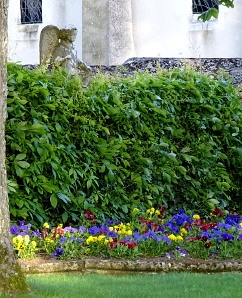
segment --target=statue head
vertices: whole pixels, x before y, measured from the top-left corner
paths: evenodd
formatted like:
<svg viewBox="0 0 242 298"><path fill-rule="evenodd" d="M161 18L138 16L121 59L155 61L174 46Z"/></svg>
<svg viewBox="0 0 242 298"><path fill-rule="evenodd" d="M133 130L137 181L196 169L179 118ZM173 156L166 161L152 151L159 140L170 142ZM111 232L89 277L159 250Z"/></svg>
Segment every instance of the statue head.
<svg viewBox="0 0 242 298"><path fill-rule="evenodd" d="M71 25L67 25L69 26L64 27L66 28L60 29L59 36L59 38L64 41L70 42L71 43L75 41L77 33L77 28Z"/></svg>

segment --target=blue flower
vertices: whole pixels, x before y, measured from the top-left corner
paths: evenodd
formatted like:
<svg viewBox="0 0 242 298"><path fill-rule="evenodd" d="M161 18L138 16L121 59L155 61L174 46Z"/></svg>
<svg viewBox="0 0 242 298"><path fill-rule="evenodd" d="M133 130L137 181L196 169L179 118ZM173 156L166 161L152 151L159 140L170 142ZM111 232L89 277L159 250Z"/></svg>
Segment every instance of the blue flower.
<svg viewBox="0 0 242 298"><path fill-rule="evenodd" d="M120 224L122 222L120 220L112 219L106 219L105 222L105 224L109 226L116 225Z"/></svg>
<svg viewBox="0 0 242 298"><path fill-rule="evenodd" d="M168 223L165 223L165 226L169 228L172 232L176 234L179 233L180 230L179 227L178 227L174 225L170 222L166 222Z"/></svg>
<svg viewBox="0 0 242 298"><path fill-rule="evenodd" d="M134 232L133 235L133 237L136 243L138 243L142 241L143 240L143 236L138 233L139 232Z"/></svg>
<svg viewBox="0 0 242 298"><path fill-rule="evenodd" d="M28 235L28 231L23 231L19 233L20 236L24 236Z"/></svg>
<svg viewBox="0 0 242 298"><path fill-rule="evenodd" d="M89 228L88 232L90 232L88 233L92 235L96 235L100 232L100 228L96 226L92 226L94 227Z"/></svg>
<svg viewBox="0 0 242 298"><path fill-rule="evenodd" d="M181 256L185 256L189 253L184 249L181 249L181 248L177 246L176 249L178 251L179 251Z"/></svg>
<svg viewBox="0 0 242 298"><path fill-rule="evenodd" d="M34 230L36 231L32 231L31 234L32 237L36 237L41 238L41 232L38 230Z"/></svg>
<svg viewBox="0 0 242 298"><path fill-rule="evenodd" d="M233 225L238 224L242 221L242 219L239 215L235 214L231 214L233 215L228 215L225 219L225 223Z"/></svg>
<svg viewBox="0 0 242 298"><path fill-rule="evenodd" d="M217 226L218 228L222 228L223 229L228 230L234 227L233 226L233 225L226 223L218 223Z"/></svg>
<svg viewBox="0 0 242 298"><path fill-rule="evenodd" d="M56 252L55 253L50 256L52 257L59 257L63 254L64 250L60 247L58 247L57 249L56 247Z"/></svg>
<svg viewBox="0 0 242 298"><path fill-rule="evenodd" d="M170 245L172 241L171 242L171 238L170 240L167 236L165 236L159 235L161 236L157 236L157 242L166 242L167 245Z"/></svg>
<svg viewBox="0 0 242 298"><path fill-rule="evenodd" d="M238 240L242 240L242 234L239 234L238 236Z"/></svg>
<svg viewBox="0 0 242 298"><path fill-rule="evenodd" d="M66 242L67 238L68 237L61 237L59 241L60 244L62 244Z"/></svg>
<svg viewBox="0 0 242 298"><path fill-rule="evenodd" d="M117 236L117 232L113 231L108 231L107 234L107 236L114 238L118 237Z"/></svg>
<svg viewBox="0 0 242 298"><path fill-rule="evenodd" d="M69 227L65 227L64 230L65 232L69 231L67 232L73 233L77 233L78 231L78 229L77 228Z"/></svg>
<svg viewBox="0 0 242 298"><path fill-rule="evenodd" d="M226 233L222 233L221 235L224 241L233 241L234 240L234 236L230 234Z"/></svg>
<svg viewBox="0 0 242 298"><path fill-rule="evenodd" d="M84 226L79 226L79 233L81 233L81 234L85 232L86 231L86 227Z"/></svg>
<svg viewBox="0 0 242 298"><path fill-rule="evenodd" d="M13 235L17 235L19 230L18 226L11 226L10 229L11 234Z"/></svg>
<svg viewBox="0 0 242 298"><path fill-rule="evenodd" d="M19 221L19 225L22 226L24 226L25 225L24 221Z"/></svg>
<svg viewBox="0 0 242 298"><path fill-rule="evenodd" d="M127 242L131 241L132 237L133 236L128 235L126 236L121 240L127 241Z"/></svg>
<svg viewBox="0 0 242 298"><path fill-rule="evenodd" d="M84 241L84 239L82 238L75 238L75 241L81 243L85 242Z"/></svg>

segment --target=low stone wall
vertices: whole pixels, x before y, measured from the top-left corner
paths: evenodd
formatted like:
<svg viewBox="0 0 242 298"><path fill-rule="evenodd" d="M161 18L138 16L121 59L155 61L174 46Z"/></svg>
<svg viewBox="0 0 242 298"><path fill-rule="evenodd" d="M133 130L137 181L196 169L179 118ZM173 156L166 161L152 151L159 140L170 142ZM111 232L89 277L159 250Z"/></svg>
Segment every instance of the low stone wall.
<svg viewBox="0 0 242 298"><path fill-rule="evenodd" d="M191 58L182 59L174 58L153 58L144 57L142 58L131 58L126 61L121 65L114 65L110 66L100 65L90 65L91 70L94 74L98 72L109 74L113 74L124 77L129 76L137 72L143 72L148 71L151 73L155 73L159 67L163 69L167 69L192 67L194 69L205 74L214 74L223 71L231 78L233 79L233 84L236 85L242 84L242 58L199 58L201 59ZM31 70L38 69L40 65L23 65L23 67ZM53 66L49 65L48 67L50 71Z"/></svg>
<svg viewBox="0 0 242 298"><path fill-rule="evenodd" d="M111 259L87 258L87 259L72 261L62 261L52 260L35 262L29 261L19 261L19 262L24 273L29 274L35 274L65 272L76 272L85 273L96 272L110 274L120 274L143 273L191 272L204 273L236 272L242 272L242 260L229 260L225 261L213 260L195 260L191 259L173 260L159 258L149 259L142 259L131 261L132 260Z"/></svg>
<svg viewBox="0 0 242 298"><path fill-rule="evenodd" d="M100 71L106 73L115 73L119 75L124 76L130 75L137 71L140 72L148 71L154 74L157 70L157 66L163 69L186 68L188 65L196 70L206 74L211 74L216 73L222 70L229 75L229 77L233 78L233 84L237 85L242 83L242 58L198 58L200 59L192 58L185 59L171 58L153 58L144 57L142 58L131 58L126 61L121 65L115 66L91 66L92 71L95 72Z"/></svg>

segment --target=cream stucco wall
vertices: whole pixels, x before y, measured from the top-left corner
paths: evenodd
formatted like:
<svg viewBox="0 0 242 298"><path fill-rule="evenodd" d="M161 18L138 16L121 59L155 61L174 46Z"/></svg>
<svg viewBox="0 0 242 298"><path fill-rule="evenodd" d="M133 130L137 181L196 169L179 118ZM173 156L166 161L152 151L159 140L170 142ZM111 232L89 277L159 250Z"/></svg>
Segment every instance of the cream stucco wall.
<svg viewBox="0 0 242 298"><path fill-rule="evenodd" d="M69 24L76 26L78 30L78 34L75 42L76 46L79 50L78 52L79 58L81 58L82 38L82 0L42 0L43 10L43 23L39 24L21 24L20 17L20 0L9 0L9 28L8 26L9 33L9 54L8 52L9 61L18 62L25 64L39 64L39 38L42 28L47 25L55 25L59 27L64 27Z"/></svg>
<svg viewBox="0 0 242 298"><path fill-rule="evenodd" d="M134 56L165 57L180 57L193 58L202 57L206 58L211 57L215 58L242 57L242 0L234 0L235 9L231 9L221 6L218 20L215 20L204 23L197 21L197 16L192 14L192 0L172 0L168 2L167 0L132 0L134 40Z"/></svg>
<svg viewBox="0 0 242 298"><path fill-rule="evenodd" d="M120 64L130 57L170 57L185 58L210 57L217 58L242 57L242 0L234 0L235 8L231 9L220 7L219 19L203 23L197 20L197 16L192 15L192 0L86 0L43 0L43 24L31 25L20 25L20 17L19 0L10 0L9 11L9 61L19 61L24 64L39 64L39 37L42 27L51 24L61 27L71 24L77 27L78 33L76 40L76 47L79 58L92 65L103 64L109 65L114 64Z"/></svg>

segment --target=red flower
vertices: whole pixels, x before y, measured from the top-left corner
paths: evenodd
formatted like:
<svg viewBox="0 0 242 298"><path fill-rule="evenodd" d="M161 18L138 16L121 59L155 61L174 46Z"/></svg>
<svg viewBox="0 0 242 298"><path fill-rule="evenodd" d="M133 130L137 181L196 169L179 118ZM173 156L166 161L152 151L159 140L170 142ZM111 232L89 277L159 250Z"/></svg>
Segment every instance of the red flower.
<svg viewBox="0 0 242 298"><path fill-rule="evenodd" d="M160 215L164 215L164 214L166 210L167 209L163 206L158 206L159 212L160 210Z"/></svg>
<svg viewBox="0 0 242 298"><path fill-rule="evenodd" d="M54 235L52 238L56 238L54 236L58 235L56 234L61 235L65 233L65 232L63 228L57 227L58 228L54 227L53 229Z"/></svg>
<svg viewBox="0 0 242 298"><path fill-rule="evenodd" d="M195 219L193 223L193 225L198 226L202 225L203 223L204 225L204 221L201 219Z"/></svg>
<svg viewBox="0 0 242 298"><path fill-rule="evenodd" d="M210 248L212 246L212 242L211 241L206 243L205 243L204 247L206 248Z"/></svg>
<svg viewBox="0 0 242 298"><path fill-rule="evenodd" d="M115 249L117 246L117 241L112 241L111 243L110 241L109 248L110 249Z"/></svg>
<svg viewBox="0 0 242 298"><path fill-rule="evenodd" d="M209 239L208 238L207 236L202 236L201 240L205 242Z"/></svg>
<svg viewBox="0 0 242 298"><path fill-rule="evenodd" d="M186 230L190 230L191 224L192 223L186 222L185 221L184 227Z"/></svg>
<svg viewBox="0 0 242 298"><path fill-rule="evenodd" d="M65 233L64 229L62 228L57 228L57 234L61 235Z"/></svg>
<svg viewBox="0 0 242 298"><path fill-rule="evenodd" d="M207 231L211 229L211 224L204 224L202 225L201 225L200 229L204 231Z"/></svg>
<svg viewBox="0 0 242 298"><path fill-rule="evenodd" d="M211 213L214 215L219 216L217 217L222 217L223 215L223 211L221 209L217 208Z"/></svg>
<svg viewBox="0 0 242 298"><path fill-rule="evenodd" d="M84 211L85 217L85 218L89 220L93 220L95 217L95 216L91 211L87 210Z"/></svg>
<svg viewBox="0 0 242 298"><path fill-rule="evenodd" d="M197 235L197 236L185 238L186 241L194 241L201 240L201 236Z"/></svg>
<svg viewBox="0 0 242 298"><path fill-rule="evenodd" d="M137 246L138 245L134 242L129 242L128 244L128 248L132 249L133 248Z"/></svg>
<svg viewBox="0 0 242 298"><path fill-rule="evenodd" d="M48 235L48 230L46 228L42 230L41 235L42 238L46 238Z"/></svg>

